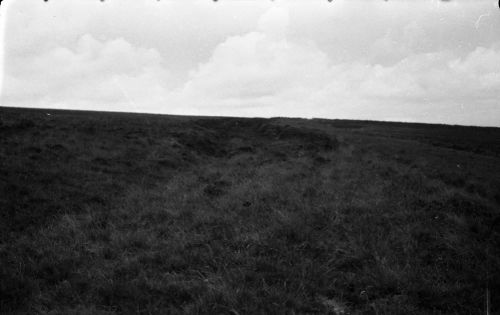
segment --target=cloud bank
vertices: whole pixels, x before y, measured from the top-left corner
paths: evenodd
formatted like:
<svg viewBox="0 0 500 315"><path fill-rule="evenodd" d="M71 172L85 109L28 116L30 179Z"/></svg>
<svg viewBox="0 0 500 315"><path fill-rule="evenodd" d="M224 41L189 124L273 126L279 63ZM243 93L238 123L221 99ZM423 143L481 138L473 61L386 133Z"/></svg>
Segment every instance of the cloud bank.
<svg viewBox="0 0 500 315"><path fill-rule="evenodd" d="M397 1L392 7L386 3L369 4L370 8L342 1L335 5L322 3L278 2L255 5L243 4L248 7L246 15L237 4L222 6L196 1L181 5L168 1L164 7L158 5L134 4L138 13L126 11L112 18L103 7L100 18L93 16L88 3L78 2L80 12L74 22L68 22L68 15L75 14L69 7L59 4L51 8L27 9L26 1L18 0L8 10L7 34L26 35L27 41L21 41L15 35L5 35L5 44L1 105L16 106L149 112L177 114L250 116L290 116L413 121L441 123L500 126L500 34L492 28L500 26L500 19L495 7L486 2L473 6L469 3L445 4L429 1L417 6L415 15ZM196 27L186 22L195 20L208 12L221 15ZM178 12L184 19L162 20L161 11L167 8ZM40 25L56 12L65 22L52 22L44 32ZM218 21L222 18L234 28L227 28ZM143 28L142 32L127 25L132 23ZM29 18L30 23L24 28L18 25ZM96 25L104 26L104 30L96 30ZM150 23L145 24L144 16L150 19Z"/></svg>

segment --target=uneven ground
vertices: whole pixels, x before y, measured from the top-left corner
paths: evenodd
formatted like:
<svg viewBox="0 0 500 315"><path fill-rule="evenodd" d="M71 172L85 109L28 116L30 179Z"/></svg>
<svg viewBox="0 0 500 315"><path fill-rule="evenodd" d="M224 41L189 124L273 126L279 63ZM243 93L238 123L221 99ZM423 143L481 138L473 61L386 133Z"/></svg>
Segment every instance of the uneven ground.
<svg viewBox="0 0 500 315"><path fill-rule="evenodd" d="M500 311L500 129L332 120L205 118L0 108L0 309L1 313L100 314L413 314L485 314L485 293L490 290L492 315Z"/></svg>

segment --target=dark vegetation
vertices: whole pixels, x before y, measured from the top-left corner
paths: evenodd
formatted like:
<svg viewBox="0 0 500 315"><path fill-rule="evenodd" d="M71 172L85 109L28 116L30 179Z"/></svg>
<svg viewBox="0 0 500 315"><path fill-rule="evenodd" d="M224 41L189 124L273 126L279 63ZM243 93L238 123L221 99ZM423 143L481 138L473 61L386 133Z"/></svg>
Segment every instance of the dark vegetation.
<svg viewBox="0 0 500 315"><path fill-rule="evenodd" d="M485 314L486 289L490 291L492 315L500 312L500 129L489 128L331 120L208 118L0 108L0 309L2 313L27 314L158 314L177 313L206 314Z"/></svg>

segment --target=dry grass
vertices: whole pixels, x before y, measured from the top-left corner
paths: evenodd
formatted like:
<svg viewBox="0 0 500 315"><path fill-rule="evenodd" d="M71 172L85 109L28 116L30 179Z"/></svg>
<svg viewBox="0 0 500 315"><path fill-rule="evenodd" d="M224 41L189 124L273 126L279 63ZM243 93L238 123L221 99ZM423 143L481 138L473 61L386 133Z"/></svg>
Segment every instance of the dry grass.
<svg viewBox="0 0 500 315"><path fill-rule="evenodd" d="M484 314L485 288L489 282L493 314L500 312L500 235L498 226L500 197L500 130L493 129L340 121L281 119L213 119L141 115L52 111L50 117L37 110L0 109L0 151L0 309L3 313L98 314L157 314L174 313L207 314Z"/></svg>

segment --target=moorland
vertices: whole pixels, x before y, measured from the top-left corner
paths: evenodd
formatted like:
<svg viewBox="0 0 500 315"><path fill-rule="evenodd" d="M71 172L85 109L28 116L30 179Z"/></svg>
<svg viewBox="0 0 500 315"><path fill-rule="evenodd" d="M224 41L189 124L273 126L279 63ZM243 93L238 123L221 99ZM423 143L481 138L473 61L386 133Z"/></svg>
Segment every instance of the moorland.
<svg viewBox="0 0 500 315"><path fill-rule="evenodd" d="M455 314L486 314L486 301L489 294L491 315L500 311L500 129L458 126L321 119L198 117L34 109L0 108L0 314Z"/></svg>

